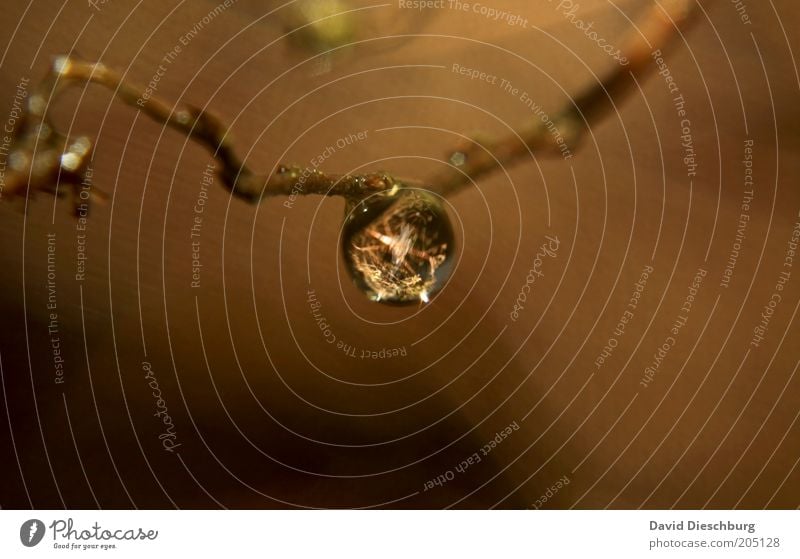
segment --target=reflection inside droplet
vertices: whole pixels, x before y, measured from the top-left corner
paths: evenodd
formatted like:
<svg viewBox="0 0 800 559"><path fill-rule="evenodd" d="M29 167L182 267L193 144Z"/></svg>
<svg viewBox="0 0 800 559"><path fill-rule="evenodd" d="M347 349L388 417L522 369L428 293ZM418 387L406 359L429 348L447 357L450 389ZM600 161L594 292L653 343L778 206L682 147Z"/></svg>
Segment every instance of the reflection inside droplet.
<svg viewBox="0 0 800 559"><path fill-rule="evenodd" d="M355 204L349 204L342 237L342 247L347 267L355 282L372 300L387 303L400 303L426 302L444 285L452 270L452 258L454 251L454 236L449 218L439 199L423 190L400 188L373 195Z"/></svg>

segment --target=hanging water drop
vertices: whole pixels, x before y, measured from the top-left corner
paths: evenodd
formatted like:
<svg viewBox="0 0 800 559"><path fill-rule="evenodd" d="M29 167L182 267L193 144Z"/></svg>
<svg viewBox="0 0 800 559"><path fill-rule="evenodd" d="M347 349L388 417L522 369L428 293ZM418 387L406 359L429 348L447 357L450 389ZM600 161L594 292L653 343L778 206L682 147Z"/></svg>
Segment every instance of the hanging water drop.
<svg viewBox="0 0 800 559"><path fill-rule="evenodd" d="M342 239L342 249L347 267L356 284L371 299L378 302L400 304L428 301L444 285L452 271L454 248L454 234L447 212L438 198L423 190L402 187L385 191L348 204Z"/></svg>

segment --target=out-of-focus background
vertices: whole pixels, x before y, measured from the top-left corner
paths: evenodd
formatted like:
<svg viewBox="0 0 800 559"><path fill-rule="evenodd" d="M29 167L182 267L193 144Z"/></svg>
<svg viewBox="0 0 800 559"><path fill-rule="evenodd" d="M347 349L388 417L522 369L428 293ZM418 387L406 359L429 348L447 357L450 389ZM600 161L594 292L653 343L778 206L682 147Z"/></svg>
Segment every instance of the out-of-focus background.
<svg viewBox="0 0 800 559"><path fill-rule="evenodd" d="M652 74L614 114L596 124L570 160L540 156L494 174L448 200L459 244L457 269L444 290L425 307L390 307L369 302L348 279L337 245L344 211L343 200L308 196L250 206L203 180L211 161L207 152L94 87L71 89L50 108L60 129L96 138L92 183L112 196L94 207L86 225L73 219L68 201L40 194L27 200L0 200L0 362L3 407L0 434L4 475L0 503L3 508L261 507L796 507L800 502L797 312L800 295L800 257L791 253L800 217L800 81L796 64L800 7L790 0L729 2L704 2L700 19L664 51L665 75ZM447 2L420 10L395 2L140 1L21 0L3 4L0 53L0 119L13 126L15 104L45 73L55 54L69 53L104 62L167 101L203 106L232 125L235 146L252 167L267 171L282 162L305 165L339 142L322 166L329 173L377 171L422 179L444 169L449 152L469 137L505 135L535 117L526 98L551 115L617 64L574 21L592 22L598 37L616 45L652 2L583 0L574 11L553 2L505 1L459 9ZM546 236L558 238L558 251L535 262ZM454 72L454 64L488 73L482 81ZM303 28L314 18L349 12Z"/></svg>

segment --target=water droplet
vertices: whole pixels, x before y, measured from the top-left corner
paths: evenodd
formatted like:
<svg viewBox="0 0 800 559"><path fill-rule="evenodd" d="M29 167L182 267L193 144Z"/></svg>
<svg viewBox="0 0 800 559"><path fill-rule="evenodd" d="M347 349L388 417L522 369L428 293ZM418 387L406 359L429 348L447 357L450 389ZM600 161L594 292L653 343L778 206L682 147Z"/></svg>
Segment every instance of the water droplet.
<svg viewBox="0 0 800 559"><path fill-rule="evenodd" d="M466 156L463 152L457 151L453 152L450 158L450 163L457 167L463 166L466 161Z"/></svg>
<svg viewBox="0 0 800 559"><path fill-rule="evenodd" d="M452 270L452 257L455 251L453 230L447 212L438 198L422 189L401 188L371 195L360 201L348 204L342 239L342 248L347 267L357 286L373 301L399 304L428 301L446 282Z"/></svg>

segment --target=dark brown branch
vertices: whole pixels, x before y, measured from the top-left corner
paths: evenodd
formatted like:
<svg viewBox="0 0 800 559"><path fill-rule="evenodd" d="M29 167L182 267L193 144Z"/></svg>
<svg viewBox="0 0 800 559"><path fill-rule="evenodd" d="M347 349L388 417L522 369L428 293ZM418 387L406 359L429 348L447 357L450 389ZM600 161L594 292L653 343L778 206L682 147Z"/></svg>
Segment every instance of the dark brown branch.
<svg viewBox="0 0 800 559"><path fill-rule="evenodd" d="M663 0L649 7L646 14L624 40L622 51L629 63L614 68L607 77L572 99L567 106L552 117L553 124L571 153L591 126L612 110L614 106L625 100L636 88L636 79L654 70L655 66L651 56L655 49L664 49L679 28L688 24L699 11L696 0ZM480 177L497 169L520 161L534 154L561 155L563 151L551 129L537 120L515 134L496 140L473 142L463 150L463 164L451 168L434 178L431 182L438 193L446 196L469 185Z"/></svg>
<svg viewBox="0 0 800 559"><path fill-rule="evenodd" d="M10 170L6 182L6 195L17 196L40 190L52 192L56 184L73 186L76 195L90 161L93 146L89 138L83 136L71 141L56 131L47 117L48 106L68 87L86 83L94 83L110 89L124 103L141 111L154 120L181 132L207 148L219 163L219 175L223 182L234 194L251 202L259 202L263 197L308 194L335 195L356 199L368 193L389 189L398 185L398 181L383 172L356 176L325 174L316 170L279 165L270 176L255 174L238 158L232 148L227 128L215 117L191 105L172 108L157 98L147 95L145 90L126 81L116 72L102 64L62 56L55 59L50 71L28 98L26 115L16 130L10 153Z"/></svg>
<svg viewBox="0 0 800 559"><path fill-rule="evenodd" d="M112 90L119 99L154 119L184 134L206 147L220 164L218 173L223 182L232 193L251 202L259 202L263 197L308 194L344 196L352 201L371 193L415 183L397 180L384 173L350 176L328 175L315 170L280 165L269 175L254 174L233 152L227 127L215 117L190 105L173 107L124 80L121 75L102 64L62 56L56 59L49 73L30 95L25 116L16 130L10 153L4 194L12 197L40 191L55 192L55 185L72 186L77 209L78 194L91 158L93 146L89 137L68 138L56 131L47 118L48 105L68 87L88 83L95 83ZM573 99L566 108L555 115L552 121L567 145L574 147L590 127L634 90L634 78L653 70L651 54L654 49L665 47L679 25L686 23L697 7L696 0L661 0L649 8L647 14L627 38L623 50L629 63L616 69L605 79ZM483 175L528 157L531 152L557 154L562 146L541 122L534 122L516 134L494 141L474 143L464 151L464 163L431 180L430 189L442 195L447 195L467 186Z"/></svg>

